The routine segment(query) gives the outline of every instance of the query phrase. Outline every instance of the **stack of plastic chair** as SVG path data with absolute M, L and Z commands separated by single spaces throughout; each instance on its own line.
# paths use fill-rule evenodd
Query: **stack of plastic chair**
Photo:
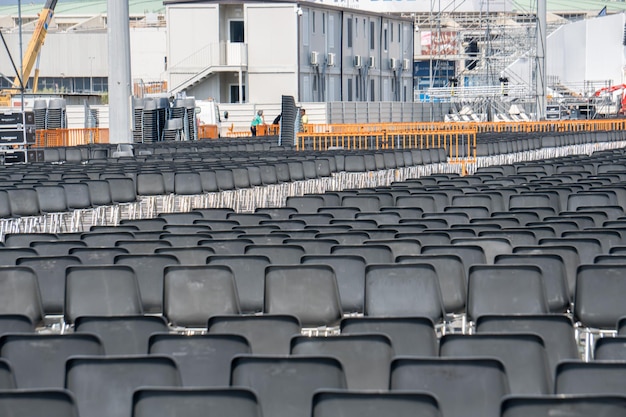
M 66 128 L 67 126 L 66 103 L 65 99 L 51 99 L 49 102 L 47 112 L 47 129 L 53 129 Z

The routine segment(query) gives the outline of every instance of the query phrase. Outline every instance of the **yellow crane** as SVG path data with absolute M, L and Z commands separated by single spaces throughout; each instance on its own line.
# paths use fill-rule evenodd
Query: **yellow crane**
M 30 76 L 47 34 L 49 25 L 52 19 L 57 2 L 57 0 L 47 0 L 40 14 L 34 31 L 23 58 L 21 73 L 16 76 L 13 82 L 13 87 L 5 89 L 0 91 L 0 106 L 10 106 L 12 97 L 20 93 L 21 89 L 27 85 Z M 36 93 L 39 70 L 36 68 L 33 85 L 33 89 Z

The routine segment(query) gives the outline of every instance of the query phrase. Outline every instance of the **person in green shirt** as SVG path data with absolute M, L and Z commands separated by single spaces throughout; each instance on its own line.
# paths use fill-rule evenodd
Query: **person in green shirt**
M 257 126 L 265 123 L 264 121 L 263 110 L 258 110 L 257 113 L 252 120 L 250 129 L 252 133 L 252 137 L 257 135 Z

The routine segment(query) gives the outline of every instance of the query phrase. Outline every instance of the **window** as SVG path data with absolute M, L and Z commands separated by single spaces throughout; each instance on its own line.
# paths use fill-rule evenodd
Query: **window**
M 229 28 L 230 42 L 235 43 L 241 43 L 245 42 L 244 35 L 244 22 L 239 20 L 233 20 L 229 22 Z
M 383 33 L 383 50 L 386 51 L 388 50 L 388 29 L 386 28 L 384 28 Z
M 353 19 L 349 18 L 347 20 L 347 47 L 352 47 L 353 45 L 353 40 L 352 35 L 353 29 L 352 20 Z
M 332 48 L 331 49 L 335 47 L 335 36 L 334 31 L 335 33 L 334 21 L 334 17 L 333 15 L 329 15 L 329 21 L 328 36 L 329 48 Z
M 355 37 L 359 38 L 358 37 L 358 18 L 355 18 Z
M 370 99 L 371 101 L 375 101 L 375 81 L 373 78 L 370 83 Z
M 398 32 L 397 36 L 398 40 L 398 43 L 401 43 L 402 42 L 401 33 L 401 26 L 402 26 L 399 22 L 398 25 Z
M 353 99 L 352 83 L 352 79 L 348 77 L 347 82 L 347 101 L 352 101 Z
M 355 81 L 355 97 L 357 101 L 360 99 L 360 91 L 361 77 L 357 76 L 356 80 Z
M 314 10 L 312 13 L 312 33 L 315 33 L 316 31 L 316 13 Z
M 373 50 L 375 49 L 375 24 L 372 20 L 372 22 L 370 22 L 370 49 Z
M 326 15 L 324 12 L 322 15 L 322 33 L 325 34 L 326 34 Z
M 390 31 L 389 29 L 390 35 L 390 43 L 393 43 L 394 39 L 393 23 L 390 23 Z

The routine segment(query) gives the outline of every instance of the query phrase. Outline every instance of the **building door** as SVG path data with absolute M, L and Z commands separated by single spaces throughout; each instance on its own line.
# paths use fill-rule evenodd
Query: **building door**
M 230 92 L 229 93 L 230 98 L 229 102 L 232 103 L 238 103 L 240 102 L 239 97 L 239 85 L 237 84 L 231 84 L 229 87 Z M 245 84 L 242 88 L 243 93 L 242 102 L 246 102 L 246 91 Z
M 245 42 L 244 33 L 244 22 L 241 20 L 231 20 L 229 23 L 229 36 L 230 42 L 235 43 L 241 43 Z

